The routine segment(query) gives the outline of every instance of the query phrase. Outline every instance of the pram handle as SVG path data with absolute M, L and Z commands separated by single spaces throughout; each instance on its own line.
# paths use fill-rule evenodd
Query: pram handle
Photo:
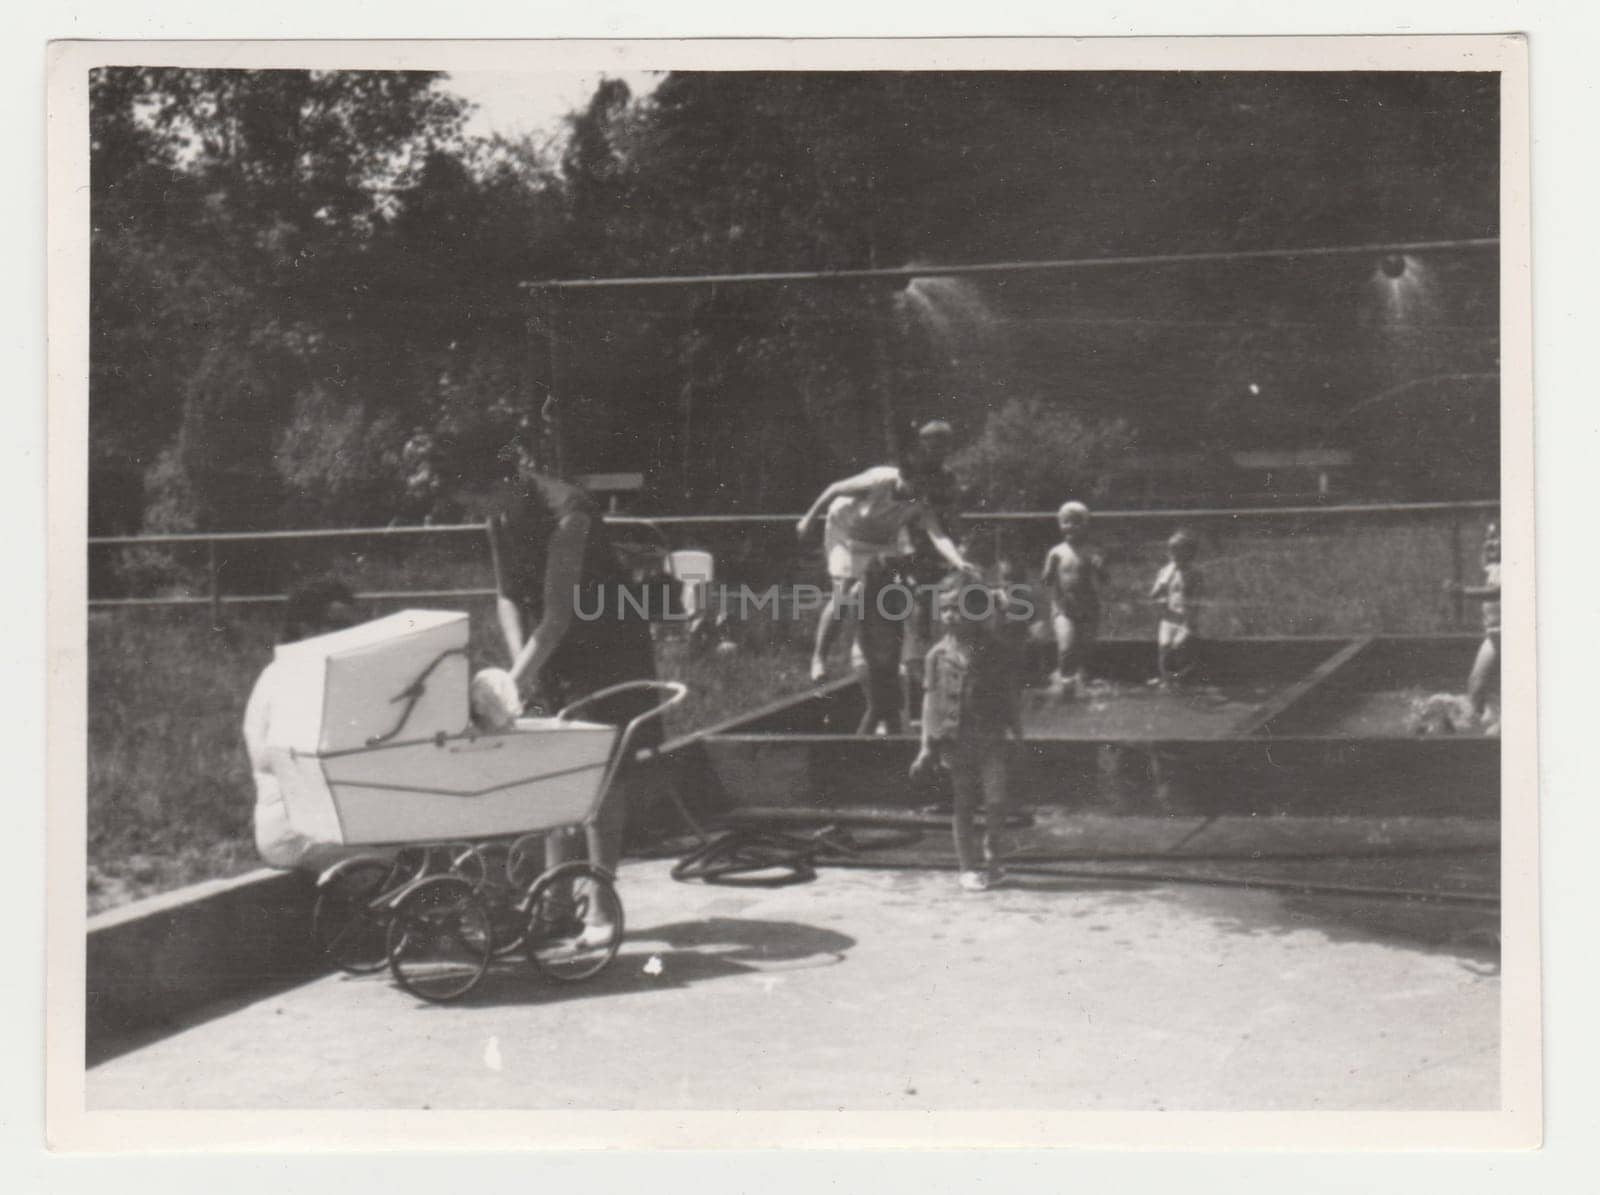
M 555 715 L 557 720 L 571 720 L 575 711 L 595 703 L 623 693 L 645 691 L 665 694 L 665 699 L 632 718 L 625 726 L 602 783 L 602 793 L 608 790 L 622 764 L 629 756 L 629 749 L 636 730 L 646 722 L 661 715 L 684 700 L 688 692 L 687 686 L 674 681 L 638 680 L 609 686 L 587 695 L 568 705 Z
M 687 686 L 675 681 L 637 680 L 609 686 L 584 696 L 566 706 L 555 715 L 556 720 L 572 720 L 577 711 L 593 704 L 624 693 L 643 691 L 665 694 L 664 700 L 639 714 L 627 723 L 623 733 L 622 746 L 624 746 L 637 727 L 652 718 L 657 717 L 684 701 L 688 692 Z

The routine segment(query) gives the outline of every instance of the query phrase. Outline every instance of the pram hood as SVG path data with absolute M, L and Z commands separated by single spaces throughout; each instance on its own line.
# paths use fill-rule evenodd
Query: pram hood
M 406 742 L 462 733 L 469 724 L 468 614 L 449 611 L 407 610 L 318 637 L 278 646 L 274 665 L 280 674 L 282 699 L 274 710 L 268 746 L 297 753 L 322 755 L 364 749 L 379 742 Z

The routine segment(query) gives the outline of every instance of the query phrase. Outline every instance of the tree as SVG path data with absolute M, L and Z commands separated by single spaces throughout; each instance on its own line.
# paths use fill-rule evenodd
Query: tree
M 1096 256 L 1491 235 L 1496 225 L 1496 81 L 1476 74 L 870 73 L 673 73 L 645 103 L 621 107 L 615 89 L 598 94 L 574 129 L 584 138 L 566 162 L 572 192 L 599 196 L 584 274 L 638 274 L 840 269 L 994 259 Z M 1451 293 L 1490 295 L 1463 337 L 1442 308 L 1404 327 L 1404 352 L 1386 352 L 1363 325 L 1373 310 L 1370 260 L 1212 266 L 1006 279 L 969 287 L 989 313 L 981 333 L 956 346 L 945 330 L 896 322 L 886 295 L 861 286 L 720 287 L 714 292 L 609 292 L 590 307 L 571 301 L 573 337 L 606 363 L 576 379 L 590 399 L 651 430 L 649 470 L 683 479 L 676 492 L 722 503 L 805 494 L 832 473 L 891 451 L 880 428 L 930 404 L 967 407 L 970 426 L 1015 395 L 1050 400 L 1090 428 L 1124 421 L 1146 441 L 1300 447 L 1352 400 L 1435 366 L 1440 353 L 1492 367 L 1495 277 L 1490 260 L 1454 275 Z M 644 368 L 631 394 L 613 370 L 629 339 L 667 344 L 678 382 Z M 791 449 L 751 464 L 750 452 L 776 426 Z M 702 450 L 704 478 L 697 486 L 685 461 L 691 446 Z
M 1028 420 L 1071 423 L 1073 436 L 1112 452 L 1129 437 L 1158 452 L 1171 441 L 1292 447 L 1344 428 L 1336 414 L 1413 376 L 1495 370 L 1494 266 L 1426 261 L 1405 280 L 1433 286 L 1431 304 L 1398 320 L 1375 299 L 1372 262 L 1345 261 L 912 282 L 562 292 L 535 300 L 518 284 L 551 277 L 815 270 L 1488 235 L 1497 227 L 1497 89 L 1479 75 L 884 72 L 673 73 L 642 100 L 608 79 L 571 119 L 564 146 L 463 137 L 464 105 L 429 73 L 110 69 L 92 78 L 91 512 L 96 531 L 179 523 L 210 529 L 327 518 L 389 518 L 404 502 L 402 448 L 419 430 L 550 449 L 539 411 L 556 394 L 569 470 L 644 470 L 660 506 L 683 509 L 792 508 L 832 476 L 885 459 L 912 420 L 943 414 L 980 440 L 983 466 L 1046 494 L 1024 460 Z
M 92 260 L 91 409 L 92 441 L 91 507 L 100 530 L 138 506 L 125 500 L 141 472 L 163 489 L 152 511 L 207 527 L 267 526 L 277 522 L 283 490 L 274 454 L 300 388 L 319 375 L 338 372 L 336 331 L 348 314 L 350 294 L 399 190 L 416 178 L 429 152 L 458 142 L 463 103 L 439 90 L 437 75 L 393 72 L 248 71 L 105 68 L 91 79 Z
M 1012 399 L 989 414 L 980 434 L 954 457 L 951 465 L 977 505 L 990 510 L 1049 510 L 1069 498 L 1092 500 L 1104 491 L 1118 463 L 1132 449 L 1132 429 L 1123 421 L 1100 422 L 1087 420 L 1064 408 L 1035 397 Z

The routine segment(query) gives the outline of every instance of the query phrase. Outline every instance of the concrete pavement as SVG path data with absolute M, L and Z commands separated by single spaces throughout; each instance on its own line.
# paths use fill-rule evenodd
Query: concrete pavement
M 584 986 L 555 987 L 509 962 L 460 1005 L 426 1006 L 379 977 L 330 976 L 256 1000 L 114 1057 L 87 1072 L 89 1109 L 486 1109 L 830 1109 L 1028 1108 L 1073 1110 L 1486 1109 L 1498 1104 L 1499 982 L 1490 915 L 1400 902 L 1030 876 L 983 895 L 959 892 L 950 872 L 825 869 L 815 883 L 770 891 L 673 883 L 666 861 L 627 864 L 620 883 L 629 918 L 629 938 L 613 967 Z

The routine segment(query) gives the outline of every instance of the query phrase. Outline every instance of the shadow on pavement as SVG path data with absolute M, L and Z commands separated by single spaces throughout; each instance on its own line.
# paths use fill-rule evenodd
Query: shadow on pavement
M 1286 887 L 1291 871 L 1261 876 L 1261 886 L 1251 885 L 1248 874 L 1239 872 L 1227 886 L 1173 881 L 1153 876 L 1142 882 L 1127 877 L 1101 878 L 1085 872 L 1052 875 L 1043 867 L 1010 876 L 995 897 L 1007 891 L 1094 895 L 1113 904 L 1154 898 L 1183 904 L 1212 918 L 1223 931 L 1248 935 L 1284 935 L 1304 931 L 1320 932 L 1331 942 L 1374 942 L 1458 958 L 1467 970 L 1480 975 L 1498 975 L 1500 955 L 1500 910 L 1497 903 L 1469 904 L 1415 897 L 1296 892 Z M 1301 875 L 1309 881 L 1336 879 L 1327 869 L 1306 868 Z M 1412 869 L 1405 879 L 1420 885 L 1429 878 Z
M 1010 874 L 1001 889 L 987 896 L 1001 915 L 1012 912 L 1047 920 L 1035 903 L 1006 904 L 1003 892 L 1078 894 L 1116 903 L 1152 899 L 1178 902 L 1214 918 L 1226 932 L 1277 935 L 1315 929 L 1333 942 L 1376 942 L 1455 957 L 1473 974 L 1498 974 L 1500 921 L 1498 827 L 1475 819 L 1120 817 L 1036 809 L 1033 828 L 1014 839 Z M 954 880 L 955 862 L 948 837 L 932 833 L 914 847 L 885 851 L 851 863 L 869 871 L 875 863 L 893 875 L 946 871 Z M 911 902 L 892 891 L 886 904 Z
M 308 984 L 327 975 L 326 968 L 293 973 L 254 990 L 218 999 L 192 1011 L 176 1016 L 165 1022 L 136 1030 L 90 1039 L 86 1043 L 85 1069 L 89 1069 L 184 1031 L 236 1012 L 249 1006 Z M 367 977 L 342 977 L 353 981 Z
M 1283 934 L 1315 929 L 1335 942 L 1379 942 L 1459 957 L 1477 974 L 1498 972 L 1500 911 L 1492 897 L 1497 881 L 1498 855 L 1487 853 L 1459 857 L 1237 861 L 1217 864 L 1175 857 L 1164 863 L 1148 858 L 1107 867 L 1088 861 L 1014 863 L 1004 883 L 989 893 L 966 899 L 992 902 L 997 915 L 1025 914 L 1039 920 L 1048 918 L 1036 902 L 1007 903 L 1006 893 L 1092 896 L 1103 903 L 1130 903 L 1150 899 L 1179 902 L 1216 919 L 1225 931 L 1249 934 Z M 953 887 L 956 873 L 953 860 L 940 866 L 899 867 L 879 873 L 892 878 L 885 905 L 910 905 L 926 898 L 898 893 L 902 877 L 946 872 Z M 1299 882 L 1314 886 L 1352 886 L 1394 890 L 1394 895 L 1294 891 Z M 1456 898 L 1481 896 L 1488 897 L 1479 904 Z M 829 868 L 823 867 L 819 882 L 827 882 Z
M 1329 895 L 1280 894 L 1269 904 L 1243 898 L 1244 892 L 1213 890 L 1196 896 L 1197 907 L 1204 908 L 1226 931 L 1249 935 L 1282 935 L 1308 930 L 1319 932 L 1332 942 L 1379 942 L 1457 959 L 1466 970 L 1486 977 L 1500 974 L 1500 909 L 1496 906 L 1462 906 L 1430 901 Z
M 568 984 L 544 978 L 518 957 L 495 964 L 478 988 L 457 1004 L 474 1007 L 552 1003 L 560 1001 L 625 995 L 685 987 L 705 981 L 771 972 L 800 970 L 841 964 L 857 940 L 836 931 L 796 922 L 716 917 L 640 927 L 628 927 L 624 949 L 607 969 L 588 981 Z M 419 1008 L 447 1008 L 451 1005 L 429 1005 L 419 1001 Z

